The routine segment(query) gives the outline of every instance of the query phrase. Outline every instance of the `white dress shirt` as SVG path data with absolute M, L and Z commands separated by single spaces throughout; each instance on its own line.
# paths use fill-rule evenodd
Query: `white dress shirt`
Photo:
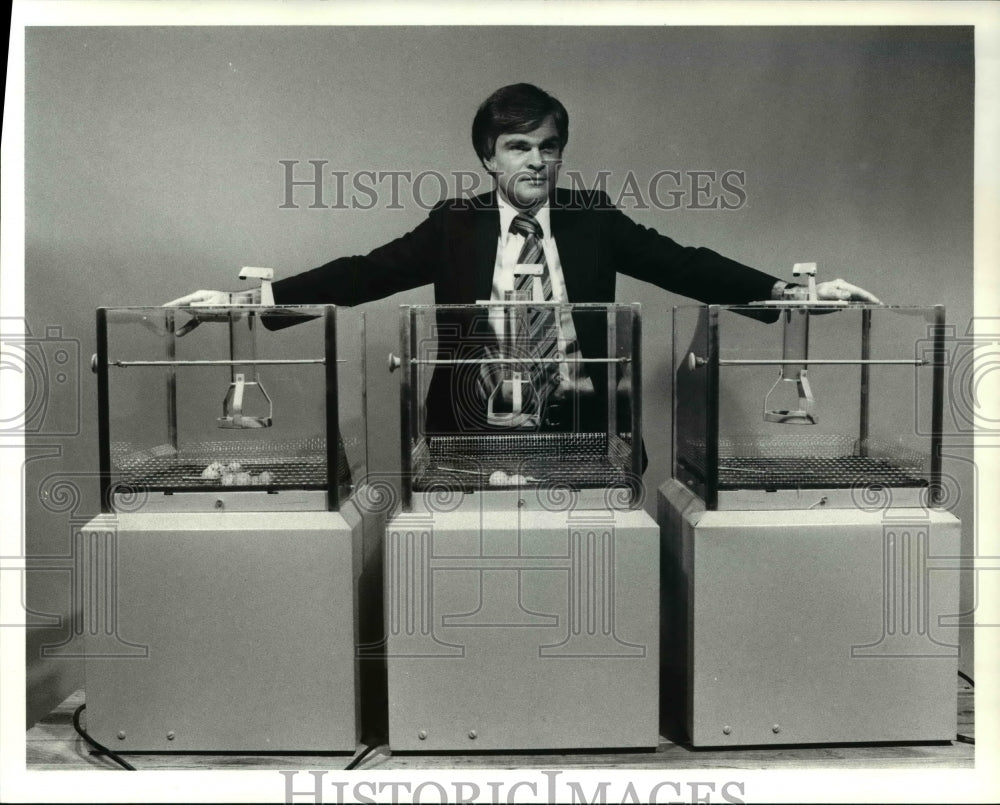
M 525 238 L 520 232 L 510 232 L 510 226 L 519 211 L 507 203 L 499 197 L 500 231 L 490 301 L 504 301 L 506 293 L 514 290 L 515 271 Z M 564 303 L 569 302 L 556 243 L 551 232 L 549 203 L 535 211 L 534 217 L 542 229 L 542 246 L 549 274 L 552 291 L 552 301 Z M 556 395 L 562 394 L 578 384 L 579 379 L 579 367 L 572 359 L 577 350 L 575 329 L 570 312 L 564 311 L 559 319 L 559 330 L 558 349 L 564 357 L 559 366 L 560 382 Z M 501 308 L 491 312 L 491 325 L 499 340 L 503 340 L 505 329 L 504 315 Z M 590 385 L 589 378 L 584 378 L 586 386 Z M 545 301 L 539 298 L 534 301 Z
M 525 239 L 523 235 L 517 232 L 510 232 L 510 226 L 519 211 L 499 198 L 500 230 L 491 297 L 492 300 L 503 300 L 505 292 L 514 289 L 514 271 Z M 543 207 L 539 208 L 534 215 L 542 230 L 542 245 L 550 275 L 553 298 L 556 302 L 569 302 L 567 295 L 557 248 L 551 233 L 549 206 L 547 202 Z

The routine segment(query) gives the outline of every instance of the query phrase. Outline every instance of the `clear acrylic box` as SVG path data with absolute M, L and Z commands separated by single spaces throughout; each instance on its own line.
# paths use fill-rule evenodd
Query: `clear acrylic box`
M 401 356 L 394 362 L 402 370 L 401 415 L 403 506 L 408 509 L 416 493 L 522 493 L 541 490 L 551 497 L 556 490 L 633 489 L 642 473 L 641 420 L 640 310 L 638 305 L 566 305 L 550 303 L 501 302 L 475 305 L 403 306 L 401 313 Z M 549 322 L 551 338 L 527 336 L 539 331 L 538 321 Z
M 97 313 L 98 347 L 94 368 L 98 376 L 102 499 L 105 512 L 157 498 L 157 505 L 192 510 L 214 505 L 212 496 L 223 492 L 247 506 L 264 510 L 298 508 L 336 511 L 365 475 L 367 460 L 363 314 L 326 305 L 273 308 L 254 306 L 100 308 Z
M 771 306 L 681 306 L 674 309 L 673 336 L 674 409 L 673 414 L 674 476 L 703 499 L 709 509 L 799 508 L 804 505 L 851 507 L 932 505 L 940 483 L 940 423 L 942 400 L 944 312 L 942 307 L 892 307 L 849 305 L 784 304 Z M 759 319 L 777 315 L 779 320 L 770 324 Z

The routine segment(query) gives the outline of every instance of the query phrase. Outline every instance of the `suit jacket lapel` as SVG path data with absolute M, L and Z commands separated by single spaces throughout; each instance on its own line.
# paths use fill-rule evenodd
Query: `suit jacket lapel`
M 468 303 L 490 299 L 497 249 L 497 241 L 499 234 L 499 215 L 494 193 L 468 199 L 468 208 L 458 210 L 452 220 L 452 230 L 449 234 L 451 269 L 448 287 L 438 289 L 438 303 Z M 446 291 L 448 299 L 443 297 L 442 291 Z
M 474 268 L 475 300 L 488 300 L 492 296 L 493 278 L 497 256 L 497 245 L 500 232 L 499 213 L 495 195 L 491 193 L 486 208 L 476 210 L 475 241 L 471 258 L 471 263 Z
M 550 221 L 553 237 L 556 242 L 560 262 L 569 300 L 576 303 L 597 301 L 594 295 L 595 284 L 594 269 L 597 257 L 595 250 L 596 243 L 592 229 L 593 222 L 588 223 L 584 210 L 574 209 L 570 198 L 557 191 L 556 195 L 551 204 Z

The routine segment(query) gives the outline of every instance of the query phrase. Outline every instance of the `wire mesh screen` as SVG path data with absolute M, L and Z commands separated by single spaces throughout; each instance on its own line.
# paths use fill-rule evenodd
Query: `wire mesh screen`
M 811 436 L 732 437 L 719 439 L 718 485 L 720 489 L 850 488 L 856 486 L 920 487 L 928 485 L 924 456 L 902 444 L 882 439 L 855 440 L 845 436 L 827 434 Z M 692 449 L 685 452 L 687 468 L 700 476 L 705 477 L 705 468 L 690 460 L 690 456 L 704 456 L 704 444 L 691 444 Z
M 291 441 L 210 441 L 195 443 L 178 450 L 169 445 L 162 445 L 148 449 L 138 449 L 127 443 L 114 443 L 111 450 L 112 468 L 118 475 L 118 482 L 129 487 L 168 491 L 211 491 L 223 487 L 235 490 L 248 489 L 274 491 L 285 489 L 326 489 L 328 484 L 326 439 L 321 437 Z M 336 482 L 341 486 L 349 484 L 351 476 L 346 454 L 341 443 L 338 447 Z
M 493 434 L 462 436 L 433 436 L 414 450 L 414 491 L 423 491 L 436 486 L 458 487 L 471 489 L 510 486 L 566 485 L 575 488 L 595 488 L 620 485 L 627 482 L 632 453 L 629 435 L 610 435 L 603 433 L 534 433 L 530 434 Z

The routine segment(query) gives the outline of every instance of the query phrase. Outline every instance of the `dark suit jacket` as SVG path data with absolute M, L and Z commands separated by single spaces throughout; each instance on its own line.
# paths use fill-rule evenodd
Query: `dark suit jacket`
M 550 221 L 570 302 L 614 303 L 616 275 L 620 272 L 699 301 L 716 304 L 741 304 L 768 298 L 777 278 L 724 257 L 708 249 L 683 246 L 649 228 L 637 224 L 612 205 L 607 195 L 598 191 L 573 191 L 559 188 L 551 201 Z M 329 303 L 352 306 L 432 283 L 437 304 L 471 304 L 491 296 L 500 221 L 494 192 L 475 197 L 447 200 L 431 211 L 426 220 L 409 233 L 362 256 L 342 257 L 313 270 L 273 283 L 276 304 Z M 436 371 L 428 396 L 428 432 L 450 432 L 481 427 L 484 423 L 474 416 L 470 419 L 445 402 L 465 393 L 453 372 Z M 576 328 L 582 354 L 591 358 L 603 355 L 606 341 L 603 328 L 578 319 Z M 449 321 L 457 343 L 470 334 L 471 322 L 457 320 Z M 592 375 L 598 399 L 607 391 L 606 375 L 595 371 Z

